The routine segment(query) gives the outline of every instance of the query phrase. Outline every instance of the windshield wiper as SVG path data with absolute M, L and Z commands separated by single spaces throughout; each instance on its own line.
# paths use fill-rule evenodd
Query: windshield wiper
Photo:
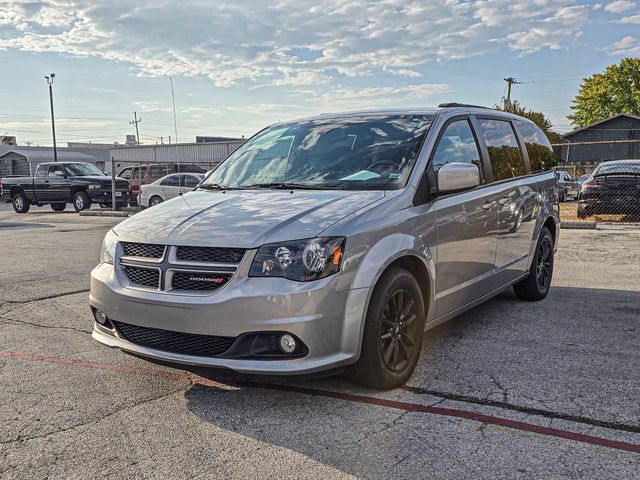
M 298 189 L 319 190 L 336 188 L 337 184 L 321 185 L 316 185 L 300 183 L 290 182 L 272 182 L 270 183 L 261 183 L 244 185 L 240 188 L 245 189 Z
M 234 187 L 230 187 L 213 183 L 215 184 L 201 184 L 196 188 L 200 188 L 208 190 L 230 190 L 234 189 Z

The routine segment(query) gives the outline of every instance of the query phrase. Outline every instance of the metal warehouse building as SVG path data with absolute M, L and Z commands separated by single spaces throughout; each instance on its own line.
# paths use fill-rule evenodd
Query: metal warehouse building
M 114 147 L 110 149 L 110 157 L 115 163 L 116 171 L 122 167 L 137 164 L 164 163 L 190 163 L 200 165 L 206 170 L 212 169 L 219 165 L 225 158 L 243 144 L 244 140 L 234 140 L 209 143 L 197 143 L 164 145 L 146 145 L 123 147 Z M 108 165 L 106 171 L 111 171 Z
M 577 165 L 594 165 L 606 160 L 635 159 L 640 159 L 640 116 L 626 114 L 620 114 L 566 134 L 561 138 L 572 144 L 560 146 L 562 163 Z M 599 142 L 595 143 L 579 144 L 583 142 Z
M 41 163 L 52 162 L 54 157 L 52 147 L 19 146 L 3 146 L 0 146 L 0 178 L 11 175 L 20 176 L 30 176 L 35 172 L 37 165 Z M 86 162 L 96 164 L 99 168 L 104 169 L 110 162 L 109 149 L 99 148 L 73 148 L 61 147 L 57 149 L 58 161 L 63 162 Z
M 121 167 L 139 164 L 158 163 L 188 163 L 200 165 L 206 170 L 213 169 L 244 142 L 244 139 L 210 143 L 193 143 L 187 144 L 127 146 L 106 148 L 102 147 L 61 147 L 57 148 L 58 162 L 85 162 L 94 164 L 104 171 L 111 173 L 112 158 L 118 171 Z M 12 175 L 21 176 L 31 176 L 35 171 L 38 164 L 53 161 L 53 147 L 34 147 L 7 145 L 1 145 L 0 150 L 0 178 Z

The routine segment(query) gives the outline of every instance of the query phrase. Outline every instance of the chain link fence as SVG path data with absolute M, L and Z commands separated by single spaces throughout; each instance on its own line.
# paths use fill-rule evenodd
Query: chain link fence
M 595 221 L 601 223 L 640 223 L 640 140 L 617 140 L 613 141 L 592 141 L 555 144 L 556 157 L 562 159 L 556 168 L 559 179 L 560 212 L 562 221 Z
M 239 147 L 244 141 L 225 141 L 225 142 L 190 144 L 140 146 L 115 148 L 111 149 L 111 165 L 105 165 L 105 170 L 112 175 L 112 201 L 109 205 L 116 205 L 116 209 L 126 206 L 139 210 L 170 199 L 192 190 L 202 177 L 219 166 L 223 160 Z M 127 180 L 131 193 L 122 192 L 121 179 Z M 123 203 L 122 196 L 127 196 L 128 200 Z

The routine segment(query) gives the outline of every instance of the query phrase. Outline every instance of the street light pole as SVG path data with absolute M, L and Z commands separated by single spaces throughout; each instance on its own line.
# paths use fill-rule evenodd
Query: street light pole
M 54 162 L 57 162 L 57 148 L 56 141 L 55 124 L 54 113 L 53 96 L 52 87 L 53 81 L 55 77 L 55 73 L 51 73 L 50 76 L 44 76 L 48 84 L 49 88 L 50 103 L 51 115 L 52 133 L 53 139 L 53 144 Z

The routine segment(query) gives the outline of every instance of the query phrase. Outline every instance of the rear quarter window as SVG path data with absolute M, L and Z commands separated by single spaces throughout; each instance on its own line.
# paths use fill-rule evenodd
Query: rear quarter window
M 151 167 L 151 177 L 161 177 L 166 175 L 169 173 L 171 173 L 169 167 L 161 166 L 153 166 L 155 167 Z
M 524 162 L 522 156 L 515 133 L 509 121 L 489 119 L 478 119 L 480 129 L 480 133 L 484 139 L 488 150 L 494 181 L 499 181 L 521 176 L 525 174 Z
M 542 130 L 535 124 L 519 120 L 515 121 L 517 129 L 525 143 L 531 168 L 531 173 L 538 173 L 552 169 L 556 164 L 552 148 L 548 139 Z

